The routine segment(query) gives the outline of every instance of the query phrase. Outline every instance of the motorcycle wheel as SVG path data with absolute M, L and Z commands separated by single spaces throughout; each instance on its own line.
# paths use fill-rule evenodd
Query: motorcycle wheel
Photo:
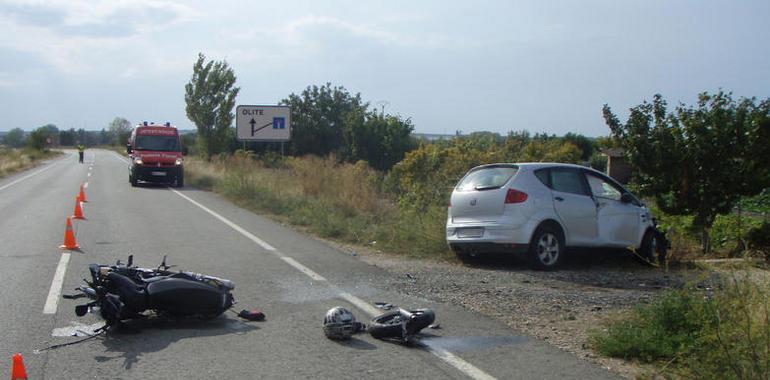
M 404 339 L 404 331 L 402 327 L 402 311 L 396 310 L 381 315 L 372 319 L 368 329 L 370 333 L 374 338 L 381 339 L 395 338 L 400 339 Z M 418 310 L 406 311 L 416 316 L 415 318 L 407 322 L 406 331 L 406 335 L 412 335 L 417 333 L 424 328 L 430 325 L 435 319 L 435 313 L 430 309 L 416 309 Z

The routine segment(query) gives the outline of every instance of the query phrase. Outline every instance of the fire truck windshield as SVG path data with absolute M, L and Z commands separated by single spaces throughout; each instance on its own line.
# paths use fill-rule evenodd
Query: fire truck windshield
M 138 135 L 136 137 L 135 150 L 165 151 L 176 152 L 180 151 L 178 136 Z

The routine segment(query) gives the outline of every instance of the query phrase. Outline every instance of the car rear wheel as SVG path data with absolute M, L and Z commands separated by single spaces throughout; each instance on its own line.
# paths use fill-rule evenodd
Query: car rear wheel
M 543 270 L 552 270 L 556 269 L 562 258 L 564 253 L 564 240 L 560 232 L 550 226 L 541 226 L 535 233 L 530 244 L 529 259 L 534 269 Z

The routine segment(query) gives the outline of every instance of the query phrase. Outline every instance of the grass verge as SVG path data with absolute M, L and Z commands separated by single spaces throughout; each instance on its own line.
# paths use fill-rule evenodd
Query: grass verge
M 27 169 L 36 165 L 39 161 L 51 158 L 61 154 L 60 152 L 47 150 L 45 151 L 41 151 L 27 148 L 23 149 L 5 148 L 0 148 L 0 178 L 3 178 L 14 173 Z
M 713 289 L 691 286 L 668 292 L 649 304 L 640 306 L 608 322 L 605 330 L 594 333 L 591 339 L 594 347 L 603 355 L 654 364 L 659 374 L 669 378 L 726 379 L 770 379 L 770 314 L 768 302 L 770 283 L 767 279 L 749 275 L 750 271 L 734 271 L 724 277 L 718 286 Z
M 381 189 L 382 181 L 381 174 L 369 168 L 365 162 L 350 164 L 338 163 L 333 157 L 325 158 L 312 157 L 288 158 L 282 161 L 266 161 L 258 160 L 248 153 L 238 152 L 234 156 L 213 158 L 210 162 L 188 157 L 185 164 L 186 182 L 197 187 L 217 192 L 242 207 L 271 215 L 322 237 L 358 244 L 371 246 L 377 249 L 418 257 L 454 257 L 448 250 L 443 236 L 446 210 L 439 207 L 417 210 L 398 207 Z

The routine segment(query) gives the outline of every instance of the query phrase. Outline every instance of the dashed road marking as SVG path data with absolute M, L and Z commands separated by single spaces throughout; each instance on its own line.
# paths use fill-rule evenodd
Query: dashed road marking
M 247 238 L 253 241 L 288 264 L 314 280 L 326 283 L 336 291 L 339 297 L 349 302 L 373 317 L 381 313 L 379 310 L 365 301 L 349 293 L 342 291 L 332 284 L 324 277 L 308 268 L 294 259 L 282 253 L 266 242 L 224 217 L 178 191 L 173 189 L 169 189 L 174 193 L 187 200 L 221 221 Z M 471 378 L 478 380 L 490 380 L 495 378 L 482 370 L 447 350 L 441 348 L 425 347 L 426 350 L 435 356 Z
M 365 301 L 351 294 L 338 289 L 322 276 L 311 270 L 290 257 L 286 256 L 263 240 L 252 234 L 231 221 L 176 190 L 170 189 L 171 191 L 192 203 L 259 245 L 293 267 L 317 281 L 323 281 L 336 290 L 339 296 L 357 307 L 373 317 L 381 313 L 379 310 Z M 478 380 L 491 380 L 495 378 L 472 364 L 444 349 L 440 348 L 426 347 L 426 350 L 435 356 L 471 378 Z M 124 159 L 116 154 L 114 157 L 124 163 L 129 161 Z
M 51 285 L 43 310 L 43 314 L 55 314 L 57 309 L 58 303 L 63 285 L 64 278 L 71 253 L 67 252 L 62 253 L 51 284 Z

